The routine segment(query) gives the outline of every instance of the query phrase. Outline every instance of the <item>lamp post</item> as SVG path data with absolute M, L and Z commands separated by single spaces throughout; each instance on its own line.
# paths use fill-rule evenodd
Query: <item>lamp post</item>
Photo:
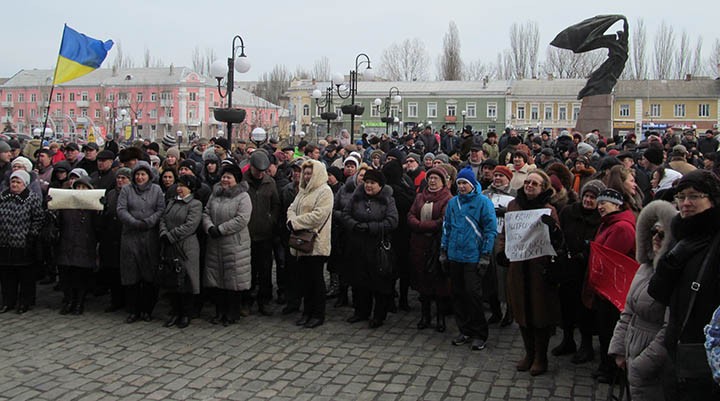
M 462 110 L 461 112 L 462 122 L 461 130 L 464 129 L 465 125 L 466 114 L 466 110 Z
M 389 137 L 389 127 L 391 123 L 395 123 L 396 117 L 390 115 L 391 108 L 392 108 L 391 104 L 399 104 L 402 100 L 398 87 L 391 87 L 388 94 L 384 101 L 379 98 L 376 98 L 373 103 L 377 110 L 381 113 L 385 113 L 387 115 L 381 118 L 381 121 L 386 123 L 386 133 Z
M 343 84 L 344 78 L 344 74 L 335 74 L 333 81 L 335 82 L 337 94 L 341 99 L 351 99 L 351 103 L 342 107 L 342 112 L 345 114 L 350 114 L 351 121 L 350 134 L 351 143 L 354 142 L 354 120 L 356 115 L 361 116 L 364 111 L 364 107 L 355 105 L 355 97 L 357 90 L 358 68 L 366 63 L 367 67 L 363 73 L 364 78 L 371 81 L 374 77 L 374 72 L 371 67 L 369 56 L 364 53 L 361 53 L 356 56 L 355 65 L 355 69 L 350 71 L 349 80 L 349 87 Z M 343 94 L 344 90 L 349 92 L 347 94 Z
M 256 146 L 258 148 L 267 140 L 268 136 L 266 130 L 260 127 L 255 127 L 251 133 L 250 138 L 251 140 Z
M 316 89 L 313 91 L 311 96 L 315 99 L 317 107 L 324 111 L 321 114 L 321 118 L 327 122 L 327 134 L 330 135 L 330 124 L 332 120 L 336 120 L 338 118 L 338 114 L 333 111 L 330 111 L 330 108 L 333 102 L 333 87 L 331 81 L 331 85 L 325 90 L 325 96 L 323 100 L 323 94 L 320 89 Z M 324 110 L 327 106 L 327 111 Z
M 221 60 L 217 60 L 212 63 L 210 69 L 211 75 L 217 79 L 217 89 L 221 98 L 228 98 L 227 108 L 215 109 L 214 116 L 216 120 L 227 123 L 227 139 L 232 144 L 232 123 L 243 123 L 246 115 L 246 110 L 239 108 L 233 108 L 232 101 L 232 93 L 234 89 L 234 72 L 245 73 L 250 70 L 250 65 L 244 52 L 244 41 L 239 35 L 235 35 L 232 42 L 232 53 L 226 64 Z M 227 84 L 225 94 L 223 94 L 221 84 L 222 78 L 226 78 Z M 240 47 L 240 55 L 236 57 L 236 51 Z M 236 45 L 236 40 L 240 40 L 240 46 Z

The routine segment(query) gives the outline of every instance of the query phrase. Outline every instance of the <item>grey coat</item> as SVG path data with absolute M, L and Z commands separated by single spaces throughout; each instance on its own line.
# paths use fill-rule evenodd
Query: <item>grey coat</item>
M 175 245 L 181 249 L 185 257 L 183 263 L 183 267 L 191 284 L 178 292 L 199 294 L 200 290 L 200 248 L 196 232 L 202 220 L 202 202 L 194 198 L 192 194 L 184 199 L 180 200 L 176 198 L 170 200 L 167 205 L 160 221 L 160 237 L 166 237 L 169 244 Z
M 97 264 L 97 249 L 98 241 L 96 233 L 99 223 L 100 217 L 98 212 L 90 210 L 61 210 L 59 214 L 60 232 L 60 240 L 56 248 L 56 263 L 61 266 L 66 266 L 81 267 L 91 269 L 95 269 Z
M 220 184 L 216 184 L 203 214 L 203 230 L 207 233 L 210 228 L 214 226 L 220 231 L 221 237 L 217 238 L 207 237 L 205 279 L 203 284 L 207 287 L 238 291 L 250 289 L 251 285 L 251 242 L 248 226 L 253 208 L 249 194 L 247 182 L 243 181 L 228 190 L 222 188 Z
M 134 182 L 123 187 L 118 198 L 117 211 L 118 218 L 122 222 L 121 247 L 121 281 L 123 285 L 134 285 L 141 281 L 152 282 L 155 270 L 159 262 L 159 244 L 158 225 L 164 209 L 164 196 L 159 186 L 151 182 L 154 174 L 146 162 L 140 161 L 133 170 L 133 178 L 139 169 L 145 169 L 151 177 L 151 181 L 143 185 L 138 185 Z
M 632 400 L 662 400 L 666 390 L 663 386 L 671 381 L 670 361 L 664 342 L 667 317 L 667 308 L 648 294 L 647 289 L 654 270 L 654 259 L 664 252 L 671 240 L 670 223 L 677 211 L 670 203 L 660 200 L 649 203 L 641 212 L 637 221 L 636 238 L 637 245 L 636 258 L 641 264 L 633 280 L 627 296 L 625 307 L 616 326 L 608 351 L 610 355 L 625 356 Z M 665 235 L 660 252 L 654 254 L 652 248 L 652 235 L 650 231 L 657 222 L 664 227 Z

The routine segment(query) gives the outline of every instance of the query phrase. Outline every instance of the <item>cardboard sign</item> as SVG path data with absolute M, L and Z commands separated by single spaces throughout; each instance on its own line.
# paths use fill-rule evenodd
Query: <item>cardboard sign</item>
M 48 202 L 48 209 L 52 210 L 67 209 L 72 209 L 91 210 L 102 211 L 104 207 L 101 201 L 105 194 L 105 190 L 84 190 L 62 189 L 50 188 L 48 195 L 50 199 Z
M 631 258 L 614 250 L 598 244 L 595 242 L 590 242 L 590 250 L 588 284 L 591 289 L 607 299 L 622 312 L 624 308 L 631 283 L 639 267 L 639 263 Z
M 511 262 L 527 260 L 544 256 L 556 256 L 556 252 L 551 244 L 548 227 L 540 220 L 542 215 L 550 215 L 551 211 L 547 208 L 523 211 L 511 212 L 505 213 L 505 231 L 506 235 L 505 248 L 505 252 L 507 257 Z

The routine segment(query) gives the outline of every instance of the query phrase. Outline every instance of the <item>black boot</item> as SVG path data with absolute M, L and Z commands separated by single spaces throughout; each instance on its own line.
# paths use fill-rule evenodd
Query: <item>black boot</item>
M 436 305 L 436 325 L 435 330 L 438 332 L 445 332 L 446 328 L 445 315 L 445 311 L 444 302 L 441 300 L 437 300 Z
M 348 290 L 348 285 L 344 284 L 340 284 L 339 290 L 336 302 L 335 301 L 334 307 L 342 307 L 347 306 L 349 305 Z
M 409 312 L 411 309 L 409 305 L 408 298 L 409 285 L 405 279 L 400 279 L 399 285 L 400 289 L 399 300 L 399 309 L 405 312 Z
M 594 351 L 592 343 L 592 335 L 583 335 L 582 337 L 581 344 L 578 350 L 572 358 L 571 361 L 574 364 L 580 364 L 593 361 L 594 357 Z
M 424 296 L 421 300 L 421 316 L 420 320 L 417 324 L 417 329 L 421 330 L 427 328 L 431 326 L 431 300 L 427 299 Z
M 488 299 L 488 303 L 489 303 L 491 311 L 491 316 L 487 321 L 488 324 L 495 324 L 501 322 L 502 318 L 502 313 L 500 303 L 497 298 L 497 296 L 493 296 Z
M 559 356 L 573 354 L 577 351 L 576 345 L 573 336 L 573 328 L 563 328 L 563 339 L 559 345 L 552 349 L 551 353 L 555 356 Z
M 506 311 L 500 323 L 500 327 L 506 327 L 512 324 L 514 320 L 511 308 L 509 302 L 506 307 Z
M 74 304 L 72 312 L 73 315 L 82 315 L 84 311 L 84 304 L 86 295 L 86 291 L 84 290 L 78 290 L 75 296 L 75 299 L 73 303 Z

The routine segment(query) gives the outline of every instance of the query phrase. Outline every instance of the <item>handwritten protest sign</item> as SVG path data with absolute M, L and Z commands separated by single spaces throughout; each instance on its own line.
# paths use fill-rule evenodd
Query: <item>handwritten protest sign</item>
M 556 253 L 551 244 L 548 227 L 540 220 L 542 215 L 550 215 L 550 209 L 539 209 L 506 213 L 505 218 L 505 229 L 506 233 L 505 252 L 507 257 L 511 262 L 527 260 L 543 256 L 556 256 Z
M 496 210 L 499 208 L 507 208 L 508 205 L 515 197 L 494 193 L 487 195 L 493 203 L 493 205 Z M 502 232 L 504 224 L 504 217 L 498 215 L 497 220 L 497 232 L 500 233 Z
M 51 188 L 49 191 L 49 195 L 50 199 L 48 203 L 48 209 L 52 210 L 67 209 L 72 209 L 91 210 L 102 211 L 104 207 L 100 200 L 105 195 L 105 190 L 83 190 L 61 189 Z

